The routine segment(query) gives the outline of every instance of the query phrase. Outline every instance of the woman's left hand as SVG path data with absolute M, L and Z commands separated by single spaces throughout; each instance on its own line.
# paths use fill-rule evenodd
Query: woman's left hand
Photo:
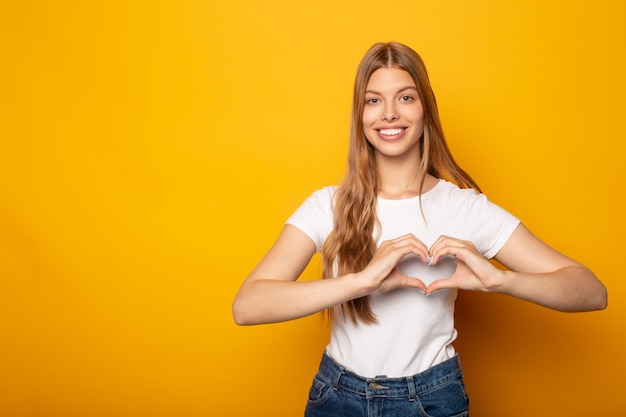
M 435 266 L 444 255 L 451 255 L 455 257 L 457 262 L 456 270 L 450 277 L 436 280 L 431 283 L 427 288 L 426 294 L 429 294 L 436 290 L 453 288 L 478 291 L 488 291 L 500 285 L 502 278 L 502 271 L 497 268 L 478 252 L 474 245 L 470 242 L 446 236 L 440 236 L 437 240 L 431 247 L 429 251 L 432 260 L 431 265 Z
M 436 265 L 444 255 L 455 256 L 457 263 L 456 271 L 449 277 L 434 281 L 427 287 L 426 295 L 440 289 L 449 288 L 495 292 L 509 295 L 560 311 L 587 311 L 603 309 L 607 307 L 607 295 L 606 288 L 588 268 L 558 252 L 532 234 L 524 225 L 520 224 L 494 258 L 507 269 L 499 269 L 477 251 L 474 245 L 470 242 L 446 236 L 439 237 L 429 250 L 432 265 Z

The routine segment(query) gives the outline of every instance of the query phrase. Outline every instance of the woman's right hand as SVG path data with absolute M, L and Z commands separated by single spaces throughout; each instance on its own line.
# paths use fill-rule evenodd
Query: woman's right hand
M 412 234 L 407 234 L 394 239 L 384 241 L 377 250 L 373 258 L 364 270 L 357 274 L 357 279 L 366 281 L 367 292 L 371 294 L 384 292 L 403 287 L 411 287 L 419 289 L 425 293 L 426 291 L 426 285 L 417 277 L 410 277 L 402 273 L 397 267 L 398 263 L 406 256 L 410 254 L 418 256 L 423 262 L 428 263 L 429 257 L 428 249 L 423 242 L 418 239 Z
M 349 274 L 332 279 L 296 281 L 316 251 L 315 243 L 303 232 L 294 226 L 287 224 L 272 247 L 242 284 L 233 303 L 233 316 L 236 323 L 242 325 L 279 322 L 299 318 L 322 311 L 358 297 L 402 287 L 413 287 L 425 292 L 426 288 L 421 280 L 403 275 L 396 266 L 406 255 L 412 254 L 418 256 L 423 262 L 428 262 L 428 251 L 425 245 L 412 235 L 407 235 L 391 240 L 383 242 L 366 268 L 359 272 Z

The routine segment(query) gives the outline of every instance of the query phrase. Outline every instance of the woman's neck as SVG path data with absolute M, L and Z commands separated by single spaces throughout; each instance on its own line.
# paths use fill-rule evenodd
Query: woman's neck
M 377 158 L 378 184 L 378 197 L 389 199 L 403 199 L 417 196 L 426 192 L 433 188 L 439 180 L 429 174 L 421 175 L 419 161 L 412 160 L 405 163 L 399 163 L 399 161 L 390 161 L 385 158 Z

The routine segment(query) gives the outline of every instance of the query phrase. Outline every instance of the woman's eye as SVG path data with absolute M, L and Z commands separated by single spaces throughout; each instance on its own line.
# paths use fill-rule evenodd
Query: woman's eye
M 366 103 L 369 104 L 375 104 L 379 103 L 379 99 L 377 98 L 368 98 L 370 99 L 366 99 Z
M 401 97 L 401 101 L 408 102 L 413 100 L 413 97 L 411 96 L 406 95 Z

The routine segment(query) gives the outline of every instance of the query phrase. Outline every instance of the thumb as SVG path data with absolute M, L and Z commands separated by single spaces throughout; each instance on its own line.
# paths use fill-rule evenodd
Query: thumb
M 427 296 L 437 290 L 455 288 L 454 281 L 450 278 L 445 278 L 443 279 L 439 279 L 434 281 L 429 284 L 425 292 Z
M 423 281 L 418 278 L 412 277 L 407 277 L 407 278 L 404 283 L 404 286 L 418 289 L 422 291 L 422 292 L 426 294 L 427 292 L 427 288 Z

